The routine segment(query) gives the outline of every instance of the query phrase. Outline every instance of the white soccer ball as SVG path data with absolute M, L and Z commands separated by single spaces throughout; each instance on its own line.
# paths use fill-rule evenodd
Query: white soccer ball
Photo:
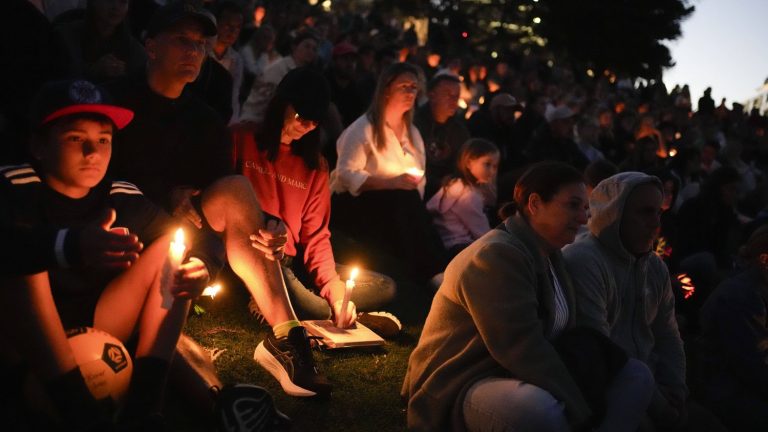
M 119 339 L 103 331 L 88 327 L 80 327 L 66 331 L 68 340 L 87 386 L 95 399 L 100 400 L 108 397 L 119 402 L 128 389 L 132 372 L 132 361 L 126 349 Z

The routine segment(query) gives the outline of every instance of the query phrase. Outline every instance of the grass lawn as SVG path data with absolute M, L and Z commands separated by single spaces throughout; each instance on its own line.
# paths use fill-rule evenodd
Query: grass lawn
M 385 346 L 372 349 L 353 349 L 329 351 L 315 351 L 315 357 L 321 371 L 327 375 L 334 387 L 331 399 L 296 398 L 286 395 L 275 379 L 257 364 L 252 358 L 255 347 L 263 338 L 268 329 L 249 314 L 247 308 L 248 297 L 243 287 L 230 284 L 214 300 L 204 299 L 198 303 L 207 311 L 200 316 L 190 315 L 185 332 L 204 347 L 227 350 L 214 362 L 223 383 L 250 383 L 265 387 L 272 393 L 279 409 L 293 420 L 293 431 L 401 431 L 405 429 L 405 412 L 399 394 L 409 355 L 417 342 L 431 299 L 426 289 L 398 282 L 398 299 L 387 311 L 395 313 L 404 324 L 404 331 L 397 339 L 388 341 Z M 166 410 L 170 431 L 202 431 L 208 429 L 203 418 L 190 412 L 190 406 L 183 403 L 181 395 L 170 391 Z

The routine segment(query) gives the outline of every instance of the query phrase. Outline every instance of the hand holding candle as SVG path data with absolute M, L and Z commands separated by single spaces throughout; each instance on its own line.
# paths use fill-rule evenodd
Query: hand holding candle
M 169 309 L 173 304 L 174 298 L 171 292 L 171 287 L 173 283 L 175 273 L 179 268 L 184 258 L 184 255 L 186 251 L 186 246 L 184 242 L 184 233 L 182 228 L 179 228 L 175 234 L 174 240 L 171 242 L 168 257 L 167 273 L 161 288 L 162 300 L 162 308 Z

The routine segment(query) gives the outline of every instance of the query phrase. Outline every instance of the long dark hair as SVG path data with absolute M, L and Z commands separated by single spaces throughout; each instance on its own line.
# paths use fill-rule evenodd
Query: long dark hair
M 272 162 L 276 160 L 281 143 L 281 134 L 284 124 L 286 108 L 292 104 L 280 94 L 276 93 L 269 102 L 266 109 L 263 123 L 255 135 L 256 144 L 258 149 L 266 152 L 267 159 Z M 316 128 L 307 133 L 298 140 L 292 141 L 290 145 L 292 154 L 300 157 L 309 170 L 313 170 L 321 168 L 327 168 L 327 163 L 321 154 L 322 145 L 320 129 L 321 123 Z

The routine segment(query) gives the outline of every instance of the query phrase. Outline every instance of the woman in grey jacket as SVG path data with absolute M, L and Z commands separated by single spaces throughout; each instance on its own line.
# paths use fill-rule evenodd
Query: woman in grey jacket
M 408 401 L 408 428 L 415 430 L 469 430 L 562 431 L 583 429 L 590 421 L 592 414 L 587 402 L 553 344 L 557 336 L 574 325 L 575 301 L 570 279 L 564 268 L 560 248 L 572 242 L 580 226 L 586 222 L 586 189 L 581 176 L 575 169 L 560 163 L 546 162 L 532 166 L 518 181 L 513 196 L 519 212 L 462 251 L 446 269 L 444 281 L 436 295 L 417 347 L 411 355 L 402 393 Z M 627 379 L 609 388 L 607 414 L 601 428 L 614 431 L 634 430 L 650 398 L 652 383 L 649 370 L 633 360 L 620 371 Z M 634 392 L 638 397 L 636 406 L 627 403 L 619 410 L 610 404 L 623 392 Z

